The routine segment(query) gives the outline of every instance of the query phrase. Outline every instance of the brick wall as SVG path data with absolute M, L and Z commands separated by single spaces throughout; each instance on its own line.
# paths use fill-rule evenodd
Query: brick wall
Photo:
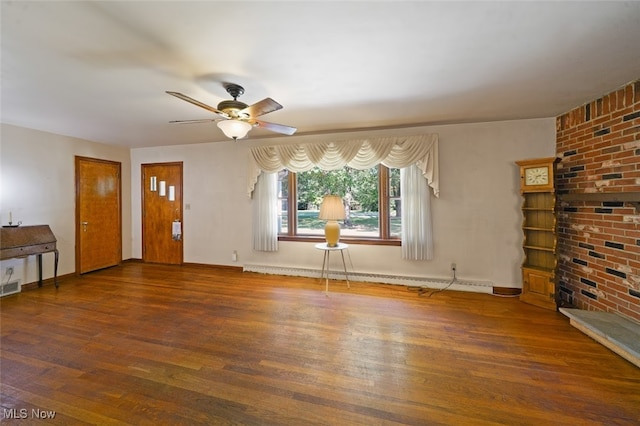
M 559 280 L 561 302 L 582 309 L 615 312 L 640 322 L 640 206 L 637 211 L 632 203 L 604 201 L 562 201 L 559 208 Z M 561 159 L 558 170 L 558 194 L 613 192 L 640 192 L 640 79 L 556 118 L 557 154 Z

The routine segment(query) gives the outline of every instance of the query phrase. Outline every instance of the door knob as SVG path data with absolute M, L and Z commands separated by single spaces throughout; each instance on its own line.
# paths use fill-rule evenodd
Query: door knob
M 87 230 L 88 222 L 82 222 L 83 231 L 86 232 L 87 232 Z

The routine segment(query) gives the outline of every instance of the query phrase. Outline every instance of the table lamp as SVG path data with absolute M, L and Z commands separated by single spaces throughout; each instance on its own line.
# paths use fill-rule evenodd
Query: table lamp
M 324 229 L 327 246 L 332 247 L 337 247 L 340 235 L 340 226 L 336 220 L 345 220 L 345 210 L 342 198 L 336 195 L 328 195 L 324 197 L 320 207 L 319 219 L 323 220 L 327 220 L 327 222 Z

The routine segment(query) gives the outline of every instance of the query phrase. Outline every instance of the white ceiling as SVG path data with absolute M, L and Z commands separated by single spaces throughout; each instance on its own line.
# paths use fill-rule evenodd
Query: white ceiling
M 228 97 L 221 82 L 241 83 L 247 92 L 239 99 L 249 105 L 270 96 L 285 108 L 261 117 L 266 121 L 295 126 L 300 134 L 367 128 L 554 117 L 640 77 L 640 2 L 467 2 L 387 1 L 337 2 L 209 1 L 35 2 L 1 0 L 1 122 L 111 144 L 134 147 L 185 144 L 226 140 L 215 124 L 169 124 L 170 120 L 215 118 L 212 113 L 164 93 L 168 90 L 181 92 L 213 107 Z M 252 139 L 274 134 L 256 128 L 248 135 Z

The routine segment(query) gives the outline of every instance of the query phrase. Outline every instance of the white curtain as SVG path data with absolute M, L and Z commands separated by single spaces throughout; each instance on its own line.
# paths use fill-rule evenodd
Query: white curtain
M 431 231 L 430 202 L 429 186 L 433 191 L 434 196 L 439 197 L 438 144 L 438 134 L 424 134 L 411 136 L 347 140 L 335 142 L 250 147 L 251 157 L 248 194 L 254 196 L 254 204 L 261 204 L 260 209 L 254 208 L 254 246 L 256 250 L 277 251 L 277 172 L 284 169 L 296 172 L 304 172 L 316 167 L 326 170 L 337 170 L 347 166 L 362 170 L 368 169 L 380 163 L 388 167 L 401 169 L 413 166 L 407 186 L 416 187 L 423 186 L 422 192 L 405 192 L 405 187 L 401 186 L 403 213 L 403 228 L 406 214 L 411 225 L 402 232 L 403 259 L 424 260 L 431 259 L 433 255 Z M 263 175 L 273 175 L 273 204 L 267 204 L 260 183 Z
M 401 219 L 402 227 L 402 258 L 410 260 L 431 260 L 433 256 L 433 248 L 432 227 L 429 189 L 420 169 L 414 165 L 401 169 L 401 191 L 402 215 Z
M 333 142 L 269 146 L 250 147 L 251 155 L 250 173 L 248 185 L 248 194 L 251 195 L 256 181 L 261 172 L 277 172 L 283 169 L 287 169 L 294 172 L 302 172 L 310 170 L 316 166 L 324 170 L 337 170 L 347 166 L 361 170 L 369 169 L 381 163 L 387 167 L 400 168 L 416 164 L 420 169 L 437 198 L 439 194 L 438 151 L 438 134 L 425 134 L 403 137 L 394 137 L 348 140 Z
M 277 173 L 261 173 L 257 180 L 253 196 L 253 249 L 259 251 L 278 251 L 278 216 L 277 207 L 278 203 L 277 184 Z

